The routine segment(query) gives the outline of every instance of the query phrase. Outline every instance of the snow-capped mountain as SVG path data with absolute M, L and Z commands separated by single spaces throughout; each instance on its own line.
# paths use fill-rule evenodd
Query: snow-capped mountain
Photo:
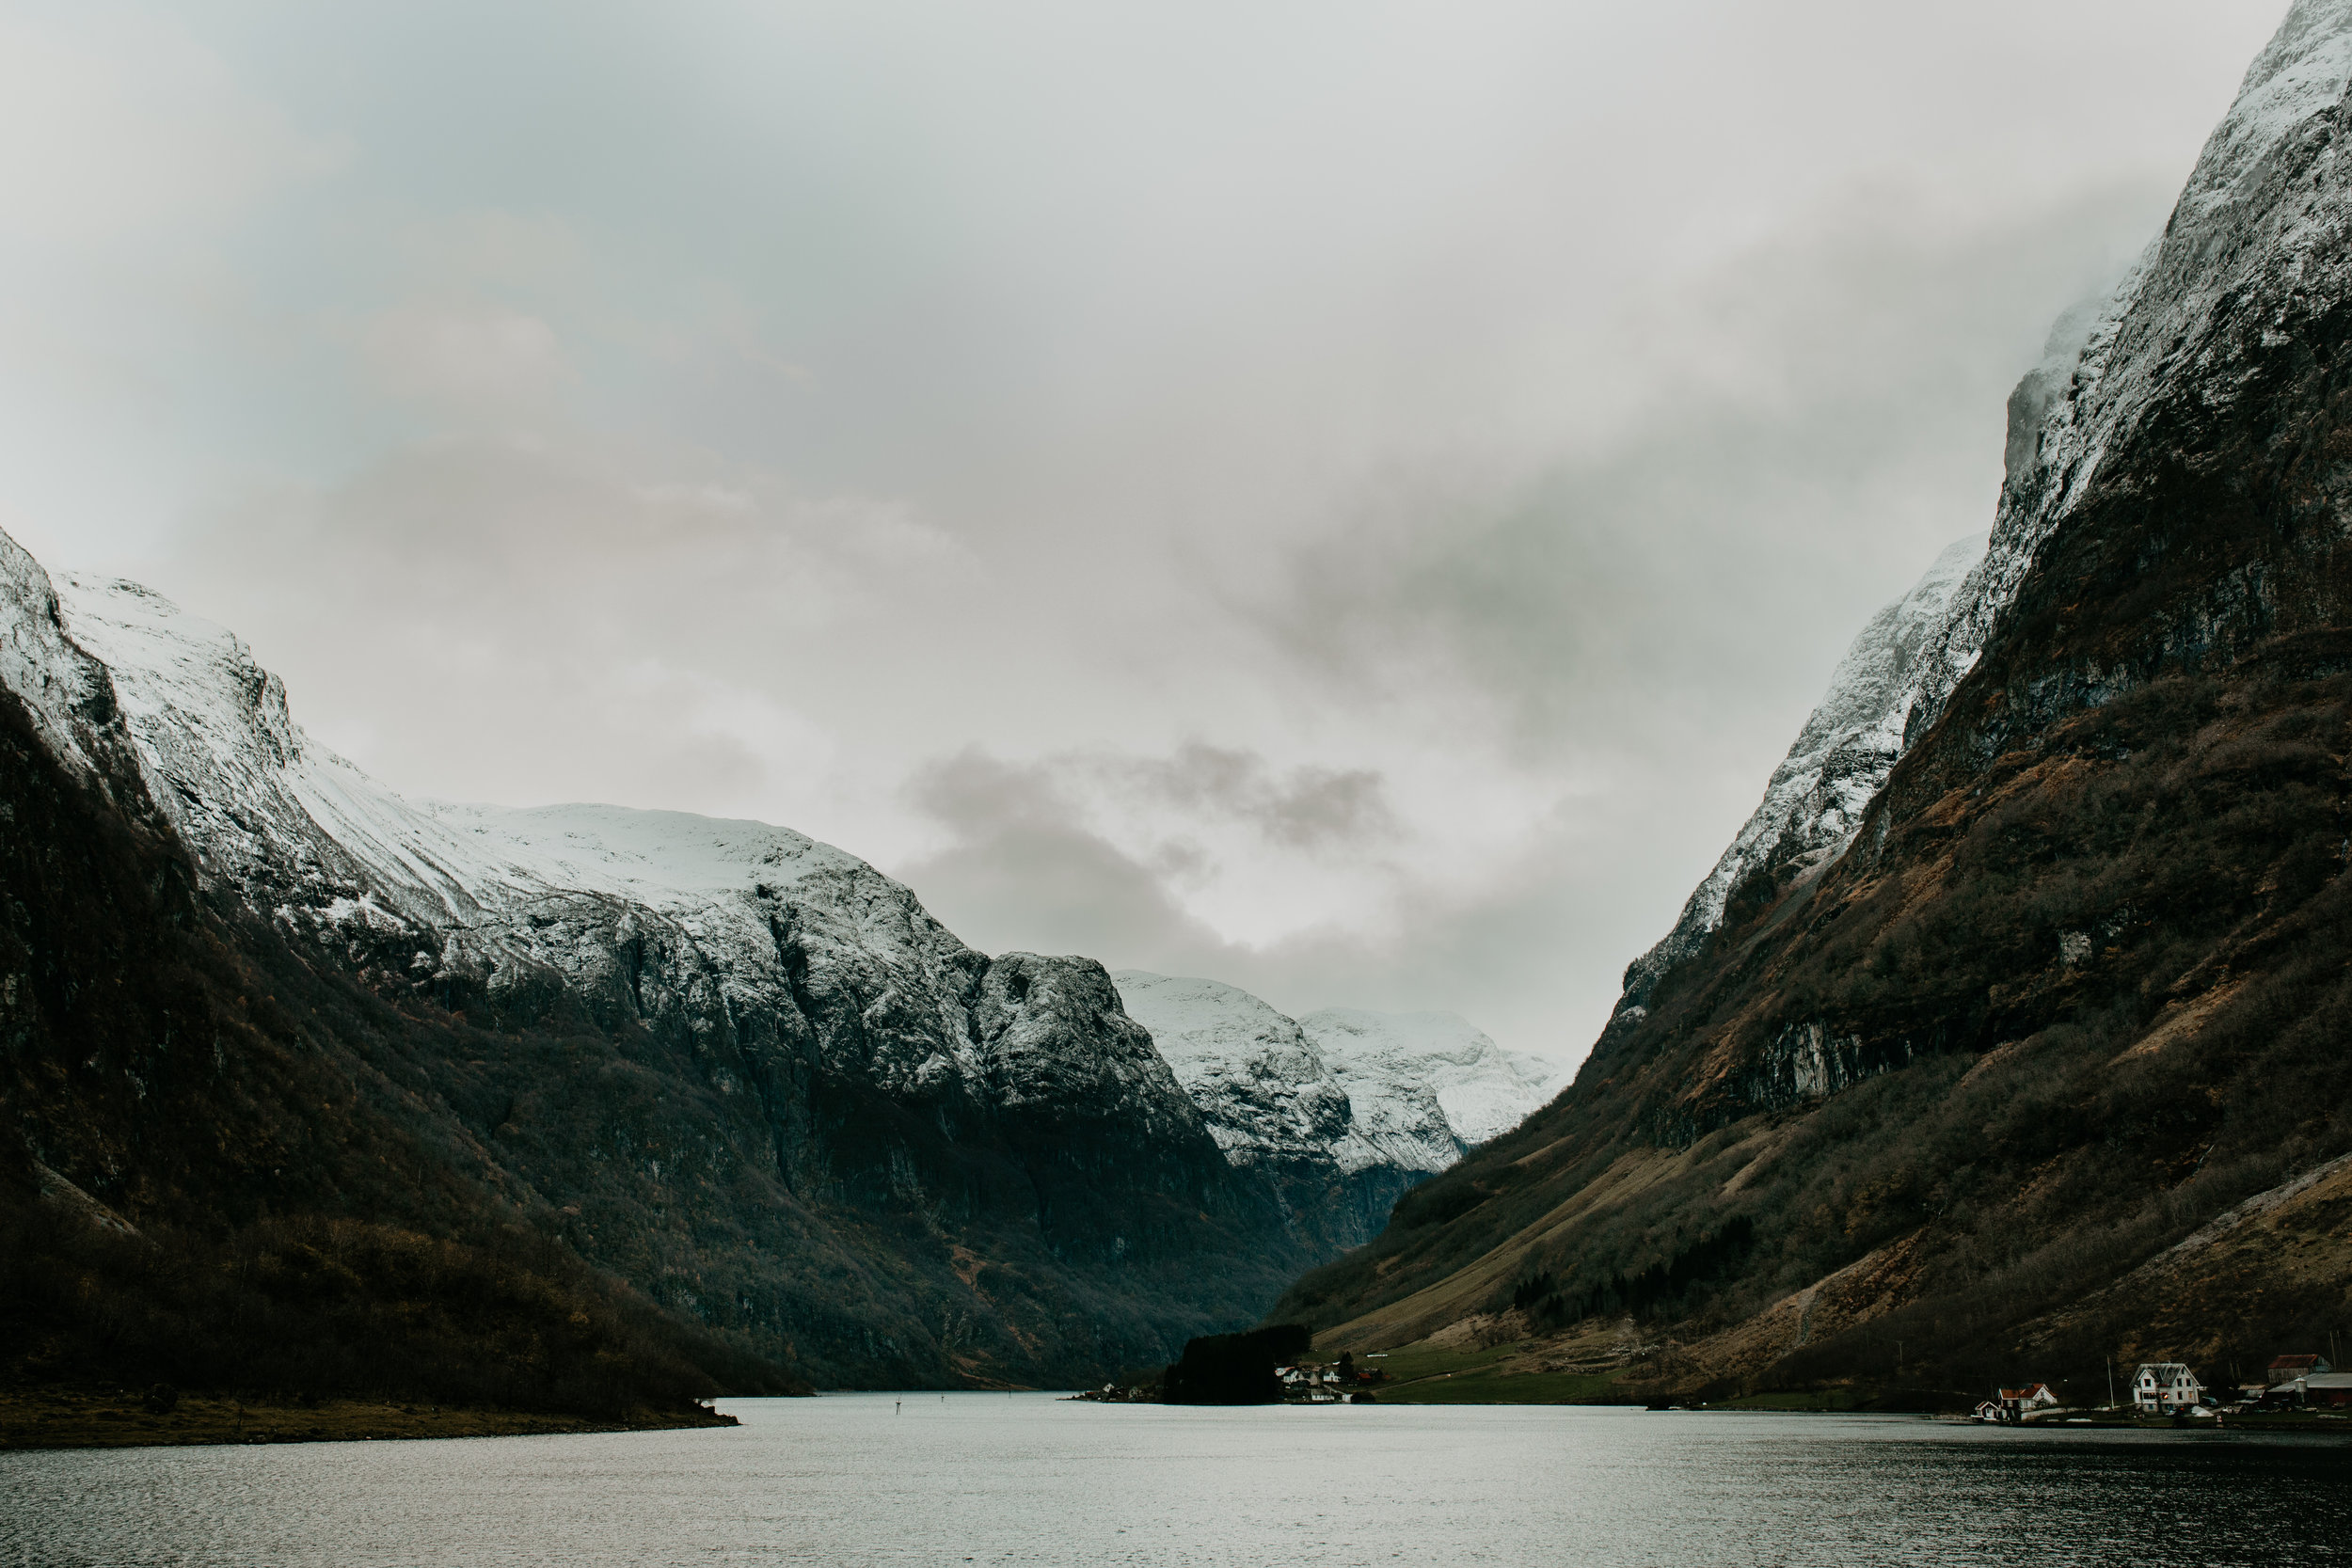
M 512 809 L 408 800 L 308 737 L 291 716 L 284 688 L 235 637 L 132 583 L 49 575 L 0 535 L 0 684 L 56 763 L 192 861 L 225 950 L 325 977 L 303 1027 L 450 1166 L 441 1180 L 473 1184 L 648 1291 L 823 1381 L 1058 1380 L 1172 1354 L 1188 1335 L 1251 1320 L 1288 1273 L 1317 1256 L 1259 1174 L 1235 1168 L 1099 964 L 1086 958 L 975 953 L 931 918 L 910 891 L 854 857 L 780 827 L 594 805 Z M 373 1013 L 331 987 L 353 984 L 393 1007 Z M 388 1028 L 406 1041 L 396 1060 L 380 1059 Z
M 1515 1126 L 1562 1082 L 1547 1064 L 1508 1053 L 1454 1014 L 1396 1015 L 1327 1008 L 1294 1022 L 1248 991 L 1214 980 L 1122 970 L 1113 975 L 1129 1015 L 1144 1024 L 1205 1118 L 1218 1146 L 1237 1166 L 1267 1172 L 1297 1225 L 1341 1247 L 1354 1246 L 1378 1230 L 1396 1196 L 1416 1181 L 1454 1164 L 1470 1148 Z
M 1629 974 L 1627 998 L 1572 1087 L 1494 1153 L 1474 1153 L 1411 1199 L 1408 1223 L 1298 1284 L 1273 1315 L 1312 1315 L 1330 1348 L 1375 1349 L 1518 1310 L 1531 1330 L 1590 1331 L 1630 1313 L 1645 1343 L 1679 1347 L 1617 1382 L 1658 1402 L 1787 1388 L 1962 1386 L 1979 1367 L 2076 1345 L 2136 1345 L 2141 1356 L 2245 1358 L 2284 1337 L 2320 1338 L 2352 1264 L 2323 1192 L 2341 1173 L 2347 871 L 2343 741 L 2352 712 L 2352 0 L 2296 0 L 2205 149 L 2161 235 L 2104 303 L 2069 315 L 2010 399 L 2006 476 L 1985 555 L 1954 588 L 1948 556 L 1914 607 L 1865 633 L 1860 662 L 1909 673 L 1891 689 L 1840 679 L 1758 815 L 1669 943 Z M 1859 735 L 1864 766 L 1828 795 L 1803 782 L 1825 732 Z M 2272 1235 L 2211 1245 L 2257 1212 Z M 1897 1369 L 1887 1352 L 1905 1334 L 1931 1347 Z
M 770 824 L 584 804 L 516 809 L 408 799 L 310 738 L 293 718 L 284 686 L 230 633 L 130 582 L 47 573 L 0 535 L 0 681 L 24 703 L 48 750 L 185 846 L 205 887 L 284 942 L 397 1004 L 516 1037 L 580 1029 L 657 1051 L 658 1074 L 594 1115 L 576 1104 L 580 1085 L 465 1048 L 464 1073 L 508 1083 L 502 1091 L 468 1086 L 485 1152 L 535 1143 L 520 1202 L 576 1212 L 585 1185 L 624 1180 L 628 1218 L 601 1226 L 589 1250 L 616 1270 L 712 1311 L 786 1325 L 830 1313 L 837 1326 L 785 1338 L 814 1376 L 928 1378 L 1061 1365 L 1039 1331 L 1077 1293 L 1097 1323 L 1125 1322 L 1120 1339 L 1058 1353 L 1121 1363 L 1172 1352 L 1167 1334 L 1252 1315 L 1282 1277 L 1376 1230 L 1398 1193 L 1538 1101 L 1531 1074 L 1458 1021 L 1346 1015 L 1318 1036 L 1239 992 L 1196 981 L 1190 1027 L 1146 1032 L 1090 959 L 975 953 L 931 917 L 911 891 L 846 852 Z M 759 1229 L 787 1199 L 811 1207 L 788 1239 L 655 1243 L 662 1226 Z M 898 1277 L 863 1320 L 827 1299 L 846 1258 Z M 875 1255 L 875 1216 L 917 1227 L 913 1259 Z M 748 1169 L 774 1172 L 772 1198 L 716 1196 Z M 699 1165 L 707 1212 L 679 1204 L 675 1185 Z M 735 1277 L 732 1308 L 712 1307 L 711 1279 Z M 802 1259 L 787 1289 L 763 1259 Z M 709 1094 L 701 1120 L 669 1112 Z
M 1654 984 L 1722 924 L 1726 898 L 1758 870 L 1812 875 L 1845 852 L 1862 815 L 1903 754 L 1921 740 L 1972 669 L 2046 544 L 2092 490 L 2109 453 L 2125 448 L 2171 384 L 2197 384 L 2225 398 L 2253 349 L 2284 336 L 2352 286 L 2352 258 L 2332 187 L 2342 179 L 2338 135 L 2352 74 L 2352 12 L 2333 0 L 2299 0 L 2249 69 L 2230 112 L 2211 135 L 2167 228 L 2105 297 L 2064 313 L 2010 402 L 2004 483 L 1989 539 L 1950 546 L 1911 593 L 1878 615 L 1858 636 L 1751 818 L 1687 904 L 1672 933 L 1629 966 L 1613 1032 L 1637 1022 Z M 2137 683 L 2137 672 L 2097 660 L 2043 677 L 2010 722 L 2031 727 L 2033 712 L 2078 701 L 2101 702 Z M 2215 619 L 2265 612 L 2256 582 L 2232 606 L 2215 606 Z
M 769 824 L 596 805 L 512 809 L 407 800 L 307 737 L 291 717 L 282 682 L 260 669 L 238 638 L 135 584 L 66 575 L 60 600 L 66 633 L 104 666 L 156 797 L 211 875 L 288 931 L 342 949 L 362 970 L 428 987 L 452 1004 L 476 994 L 500 1006 L 554 988 L 648 1017 L 676 1012 L 702 1028 L 725 1020 L 743 1029 L 804 1012 L 799 1002 L 859 999 L 859 1029 L 819 1032 L 827 1064 L 894 1094 L 950 1092 L 990 1109 L 1072 1095 L 1136 1119 L 1138 1133 L 1195 1137 L 1200 1120 L 1141 1030 L 1106 1026 L 1082 1040 L 981 1020 L 993 1004 L 1014 1007 L 1043 976 L 1083 989 L 1102 972 L 1085 961 L 1020 956 L 1010 971 L 967 948 L 929 915 L 910 891 L 845 852 Z
M 2232 107 L 2209 137 L 2166 227 L 2101 306 L 2060 322 L 2043 361 L 2011 398 L 2009 471 L 1985 559 L 1972 574 L 1942 635 L 1923 657 L 1942 668 L 1912 719 L 1908 742 L 1915 743 L 1970 669 L 2055 533 L 2091 499 L 2114 454 L 2128 449 L 2181 386 L 2224 404 L 2243 392 L 2253 361 L 2312 329 L 2352 291 L 2352 252 L 2345 245 L 2344 129 L 2352 91 L 2352 10 L 2337 0 L 2296 0 L 2275 36 L 2251 64 Z M 2047 680 L 2035 706 L 2109 698 L 2141 679 L 2141 672 L 2089 661 Z M 2184 628 L 2176 642 L 2194 642 L 2238 614 L 2268 614 L 2258 581 L 2232 606 L 2215 605 L 2212 626 Z

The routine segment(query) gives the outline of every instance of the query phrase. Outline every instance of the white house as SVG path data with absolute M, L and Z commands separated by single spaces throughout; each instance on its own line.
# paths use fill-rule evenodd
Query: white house
M 2018 1388 L 2005 1387 L 1999 1390 L 1999 1404 L 2009 1419 L 2017 1420 L 2035 1412 L 2058 1407 L 2060 1402 L 2045 1384 L 2036 1382 Z
M 1277 1367 L 1276 1374 L 1283 1385 L 1286 1398 L 1303 1399 L 1308 1402 L 1337 1402 L 1341 1397 L 1337 1390 L 1338 1374 L 1327 1368 L 1309 1365 Z
M 2139 1365 L 2132 1385 L 2134 1404 L 2144 1413 L 2171 1414 L 2196 1408 L 2204 1389 L 2186 1365 L 2180 1363 L 2144 1363 Z

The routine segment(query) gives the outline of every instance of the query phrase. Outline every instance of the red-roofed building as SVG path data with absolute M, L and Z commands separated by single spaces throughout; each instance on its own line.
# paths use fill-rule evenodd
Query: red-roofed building
M 2037 1382 L 2021 1387 L 1999 1389 L 1999 1403 L 2008 1419 L 2017 1420 L 2033 1412 L 2057 1407 L 2060 1402 L 2045 1384 Z
M 2333 1369 L 2325 1357 L 2315 1354 L 2283 1354 L 2275 1358 L 2268 1368 L 2266 1381 L 2272 1386 L 2293 1382 L 2298 1378 L 2332 1372 Z

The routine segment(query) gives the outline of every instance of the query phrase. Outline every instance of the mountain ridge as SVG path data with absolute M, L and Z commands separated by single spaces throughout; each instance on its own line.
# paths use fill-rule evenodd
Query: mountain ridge
M 1724 1397 L 1773 1387 L 1950 1402 L 1987 1382 L 2045 1377 L 2093 1402 L 2081 1370 L 2131 1354 L 2226 1367 L 2321 1331 L 2345 1309 L 2352 1265 L 2335 1163 L 2352 1144 L 2352 1054 L 2344 1042 L 2352 732 L 2352 174 L 2341 151 L 2352 128 L 2352 4 L 2297 0 L 2205 148 L 2166 230 L 2103 307 L 2060 325 L 2052 356 L 2011 396 L 2008 469 L 1986 553 L 1914 658 L 1919 684 L 1890 767 L 1830 854 L 1742 865 L 1713 927 L 1629 974 L 1627 998 L 1567 1092 L 1521 1128 L 1407 1196 L 1371 1247 L 1295 1281 L 1276 1313 L 1311 1319 L 1330 1346 L 1365 1350 L 1444 1333 L 1498 1343 L 1532 1336 L 1527 1369 L 1588 1370 L 1626 1397 Z M 2270 1253 L 2218 1243 L 2205 1227 L 2250 1203 Z

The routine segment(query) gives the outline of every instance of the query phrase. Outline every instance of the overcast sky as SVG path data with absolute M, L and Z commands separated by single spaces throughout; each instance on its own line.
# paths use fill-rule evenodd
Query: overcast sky
M 0 523 L 49 563 L 134 576 L 246 637 L 312 734 L 408 793 L 516 803 L 593 799 L 775 820 L 899 875 L 967 942 L 1229 979 L 1293 1013 L 1329 1005 L 1458 1010 L 1513 1047 L 1579 1058 L 1605 1018 L 1625 963 L 1657 939 L 1745 816 L 1852 633 L 1956 538 L 1986 529 L 1998 487 L 2004 397 L 2061 309 L 2107 281 L 2151 235 L 2284 0 L 1808 0 L 836 4 L 73 4 L 0 7 Z

